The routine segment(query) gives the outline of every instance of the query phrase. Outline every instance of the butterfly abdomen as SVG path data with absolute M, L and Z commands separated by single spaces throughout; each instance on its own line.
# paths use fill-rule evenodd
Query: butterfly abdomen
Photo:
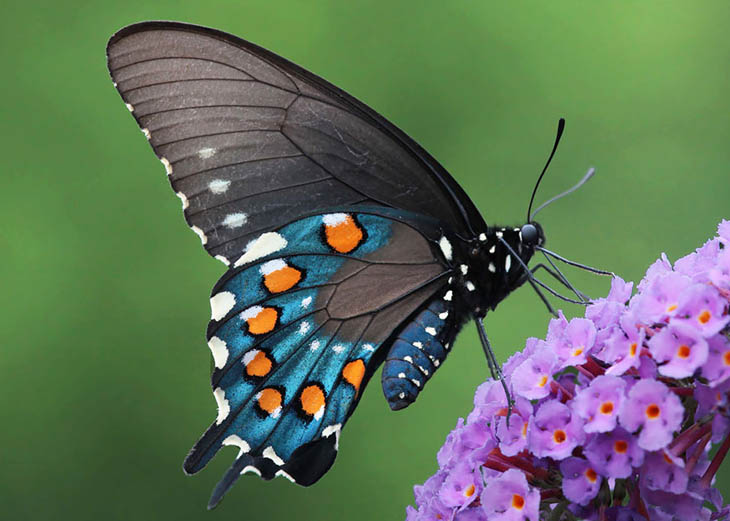
M 382 374 L 382 388 L 391 409 L 398 410 L 406 407 L 414 401 L 427 382 L 445 359 L 462 322 L 453 303 L 454 293 L 447 289 L 443 294 L 439 294 L 430 304 L 413 318 L 398 334 L 387 355 Z

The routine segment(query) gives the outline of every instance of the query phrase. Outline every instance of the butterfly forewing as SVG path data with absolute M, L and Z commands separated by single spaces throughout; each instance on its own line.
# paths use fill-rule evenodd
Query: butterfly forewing
M 127 27 L 114 36 L 108 46 L 108 64 L 115 84 L 167 170 L 173 187 L 183 201 L 186 218 L 211 254 L 229 263 L 256 235 L 304 213 L 346 204 L 379 204 L 430 215 L 457 229 L 484 228 L 484 223 L 468 197 L 439 164 L 406 135 L 369 108 L 322 79 L 253 44 L 218 31 L 183 24 L 150 22 Z

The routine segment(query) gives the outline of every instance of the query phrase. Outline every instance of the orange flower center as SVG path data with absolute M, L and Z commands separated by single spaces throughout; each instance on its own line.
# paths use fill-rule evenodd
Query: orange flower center
M 677 309 L 678 305 L 677 304 L 673 304 L 669 306 L 668 305 L 667 312 L 671 312 Z
M 464 493 L 466 497 L 470 497 L 474 494 L 475 490 L 475 488 L 474 484 L 470 484 L 465 491 L 465 493 Z
M 614 451 L 617 453 L 622 454 L 626 452 L 628 448 L 628 443 L 624 440 L 617 440 L 614 444 Z
M 586 479 L 592 483 L 595 483 L 597 479 L 597 474 L 592 468 L 588 468 L 585 472 Z
M 560 444 L 566 441 L 567 437 L 566 433 L 562 429 L 558 429 L 554 431 L 554 433 L 553 438 L 555 442 L 556 443 Z
M 638 347 L 636 342 L 635 342 L 631 344 L 630 349 L 630 356 L 634 357 L 636 355 L 637 349 Z
M 512 498 L 512 504 L 513 508 L 520 510 L 524 507 L 525 502 L 524 498 L 520 495 L 518 494 L 514 494 Z
M 711 314 L 708 310 L 704 310 L 698 317 L 698 321 L 702 324 L 706 324 L 711 318 Z
M 548 378 L 547 376 L 543 376 L 538 384 L 539 387 L 544 387 L 546 384 L 548 380 Z
M 603 402 L 600 407 L 600 412 L 603 414 L 607 415 L 612 413 L 614 409 L 614 406 L 612 402 L 608 401 L 607 402 Z
M 677 353 L 678 357 L 683 358 L 688 358 L 690 355 L 691 351 L 690 347 L 684 344 L 679 346 Z
M 730 351 L 726 351 L 723 355 L 723 361 L 725 365 L 730 365 Z
M 660 415 L 660 409 L 658 405 L 654 404 L 650 404 L 646 409 L 645 413 L 648 419 L 655 419 L 659 417 Z

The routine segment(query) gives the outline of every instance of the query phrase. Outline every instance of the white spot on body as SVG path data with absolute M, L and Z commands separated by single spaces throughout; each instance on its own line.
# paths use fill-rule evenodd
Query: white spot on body
M 189 207 L 189 201 L 185 194 L 181 192 L 176 192 L 177 197 L 181 199 L 182 205 L 182 209 L 185 210 Z
M 441 362 L 437 359 L 433 359 L 432 362 L 434 365 L 434 367 L 439 367 L 440 363 Z
M 261 477 L 261 471 L 257 468 L 251 465 L 247 465 L 249 466 L 244 467 L 241 472 L 240 474 L 242 475 L 247 473 L 251 473 L 255 474 L 260 477 Z
M 466 286 L 467 290 L 471 292 L 475 291 L 475 287 L 473 283 L 470 281 L 466 281 Z
M 225 397 L 225 391 L 220 387 L 215 389 L 214 394 L 215 399 L 217 404 L 218 412 L 216 420 L 216 425 L 220 425 L 228 416 L 230 412 L 230 408 L 228 400 Z
M 248 219 L 248 215 L 241 212 L 228 214 L 222 222 L 223 225 L 230 229 L 238 228 L 242 226 L 246 223 Z
M 203 231 L 203 230 L 196 226 L 192 226 L 191 229 L 198 235 L 200 239 L 202 244 L 205 245 L 207 242 L 207 237 Z
M 430 375 L 429 374 L 429 371 L 423 367 L 421 366 L 417 366 L 420 371 L 426 376 Z
M 490 255 L 491 254 L 494 254 L 496 249 L 496 245 L 492 245 L 489 250 Z
M 449 313 L 448 311 L 444 311 L 438 315 L 439 319 L 444 320 L 448 317 Z
M 488 270 L 492 273 L 494 273 L 496 272 L 496 268 L 493 262 L 490 262 L 488 266 Z
M 415 379 L 411 379 L 411 381 L 415 386 L 420 388 L 421 384 L 419 380 Z
M 231 180 L 214 179 L 208 184 L 208 188 L 212 193 L 216 194 L 220 194 L 224 193 L 228 190 L 231 183 Z
M 495 234 L 497 238 L 502 238 L 503 236 L 503 232 L 501 231 L 497 231 Z
M 204 159 L 206 159 L 211 157 L 216 154 L 216 149 L 214 148 L 206 147 L 199 150 L 198 153 L 199 158 Z
M 432 336 L 436 336 L 437 332 L 435 328 L 431 327 L 426 327 L 425 330 L 425 332 Z
M 226 342 L 216 336 L 212 336 L 208 342 L 208 345 L 213 357 L 214 361 L 214 366 L 219 369 L 222 369 L 225 365 L 227 361 L 229 354 Z
M 275 463 L 280 466 L 284 465 L 284 460 L 279 457 L 272 446 L 268 446 L 270 447 L 265 448 L 262 454 L 265 458 L 269 459 Z
M 439 246 L 447 261 L 451 261 L 453 254 L 452 246 L 448 239 L 443 235 L 439 241 Z
M 235 305 L 235 296 L 232 292 L 224 291 L 217 294 L 210 298 L 211 312 L 211 319 L 218 321 L 225 317 Z
M 309 322 L 305 321 L 301 323 L 299 327 L 298 332 L 300 335 L 304 335 L 311 329 L 311 325 Z
M 461 264 L 460 267 L 460 269 L 463 275 L 466 275 L 468 272 L 468 266 L 464 264 Z
M 423 344 L 421 342 L 415 341 L 417 342 L 413 342 L 412 345 L 420 350 L 421 349 L 423 349 Z
M 165 167 L 166 173 L 169 177 L 172 173 L 172 166 L 170 162 L 164 157 L 160 157 L 160 160 L 164 167 Z
M 221 255 L 216 255 L 215 258 L 223 263 L 227 266 L 230 265 L 230 261 L 225 257 Z
M 487 241 L 487 237 L 485 233 L 481 233 L 478 238 L 479 238 L 479 240 L 483 242 Z
M 413 360 L 412 357 L 408 356 L 406 356 L 402 359 L 405 361 L 411 364 L 413 364 Z
M 447 301 L 451 301 L 453 297 L 453 292 L 452 290 L 448 290 L 444 296 L 444 300 Z
M 400 394 L 398 395 L 400 399 L 404 399 L 405 398 L 405 394 L 404 392 L 400 392 L 402 393 L 398 393 Z
M 505 260 L 505 271 L 509 271 L 511 266 L 511 256 L 508 255 Z
M 266 232 L 257 238 L 251 241 L 247 246 L 244 254 L 234 263 L 234 267 L 238 267 L 249 262 L 253 261 L 285 248 L 288 244 L 285 238 L 276 232 Z
M 250 447 L 248 443 L 237 435 L 233 434 L 227 437 L 222 441 L 222 445 L 227 446 L 235 446 L 239 447 L 240 451 L 237 458 L 241 456 L 241 455 L 250 451 Z
M 310 306 L 312 301 L 312 297 L 311 296 L 304 298 L 301 302 L 301 306 L 302 308 L 306 308 Z
M 284 477 L 293 483 L 296 483 L 295 479 L 290 475 L 284 471 L 282 470 L 278 470 L 275 474 L 275 476 L 280 477 Z

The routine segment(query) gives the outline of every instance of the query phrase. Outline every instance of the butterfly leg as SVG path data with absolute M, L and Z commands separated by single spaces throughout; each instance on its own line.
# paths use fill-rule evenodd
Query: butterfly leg
M 548 261 L 554 269 L 550 268 L 544 264 L 540 263 L 534 266 L 530 271 L 534 274 L 540 269 L 544 269 L 548 274 L 554 278 L 566 288 L 573 292 L 576 296 L 586 302 L 591 298 L 573 286 L 561 271 L 560 271 L 548 257 Z
M 475 316 L 475 320 L 481 344 L 486 356 L 491 375 L 494 380 L 499 380 L 504 390 L 508 405 L 507 422 L 509 422 L 509 417 L 514 403 L 508 388 L 499 364 L 489 342 L 482 320 Z

